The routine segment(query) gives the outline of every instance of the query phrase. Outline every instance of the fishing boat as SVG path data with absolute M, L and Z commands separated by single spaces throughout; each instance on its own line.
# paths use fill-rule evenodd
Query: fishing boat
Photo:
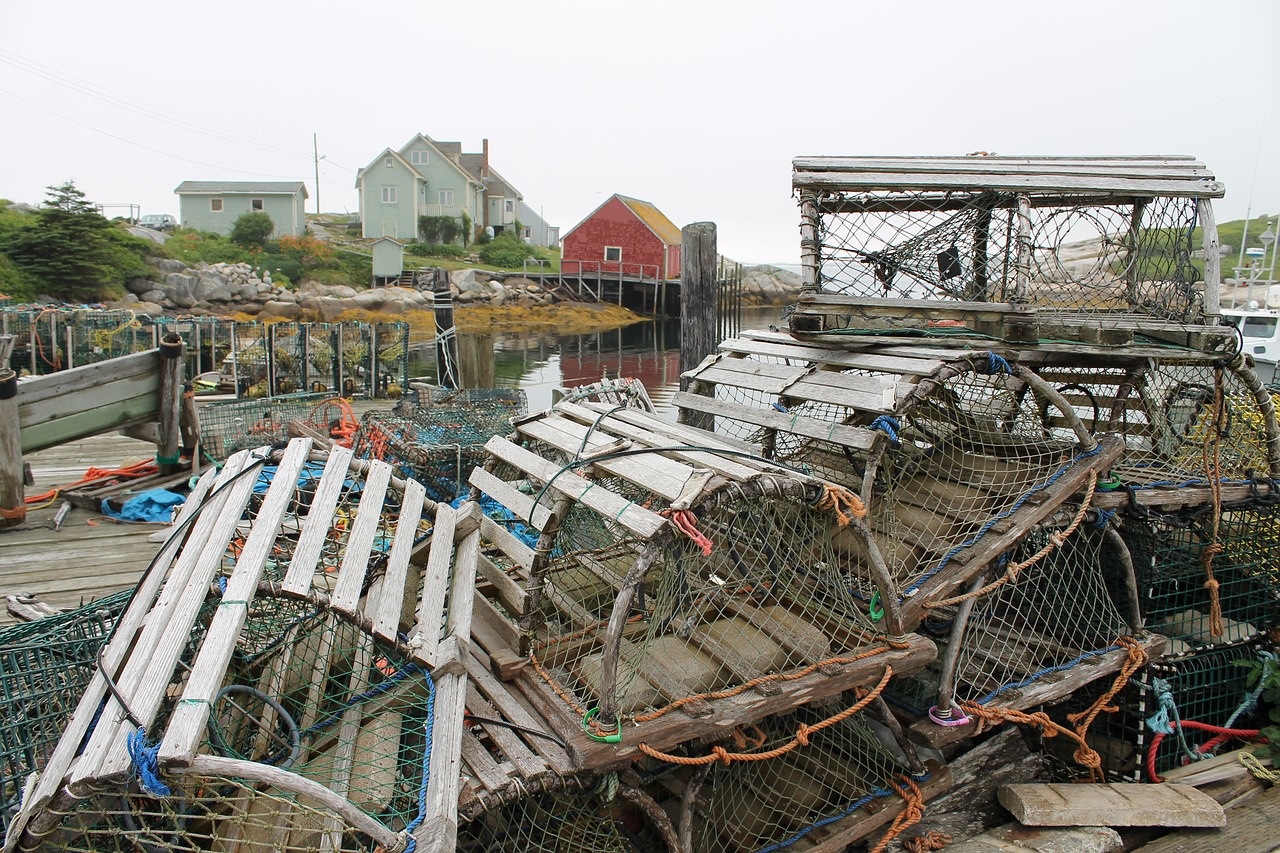
M 1277 363 L 1280 358 L 1280 305 L 1280 285 L 1273 285 L 1269 290 L 1265 306 L 1253 299 L 1245 308 L 1221 308 L 1223 320 L 1238 329 L 1241 339 L 1241 351 L 1253 357 L 1259 378 L 1266 384 L 1274 383 Z

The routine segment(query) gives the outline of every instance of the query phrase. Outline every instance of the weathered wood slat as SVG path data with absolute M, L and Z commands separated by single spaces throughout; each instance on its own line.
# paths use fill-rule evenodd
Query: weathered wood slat
M 533 716 L 512 692 L 490 672 L 482 663 L 472 656 L 468 656 L 464 663 L 472 684 L 501 713 L 502 718 L 525 728 L 552 734 L 546 722 Z M 572 769 L 573 764 L 564 748 L 544 738 L 522 735 L 533 750 L 540 756 L 558 773 L 566 773 Z
M 335 610 L 349 614 L 356 612 L 382 514 L 383 505 L 391 473 L 390 465 L 376 461 L 366 475 L 355 517 L 350 529 L 336 585 L 331 595 L 330 604 Z
M 863 191 L 871 189 L 956 191 L 977 188 L 1027 193 L 1111 193 L 1146 196 L 1205 198 L 1222 198 L 1225 194 L 1225 187 L 1221 182 L 1212 180 L 1181 180 L 1169 178 L 1129 178 L 1080 175 L 1030 175 L 1021 173 L 976 175 L 960 173 L 938 173 L 911 175 L 891 172 L 852 173 L 795 171 L 792 177 L 792 188 L 834 191 Z
M 481 518 L 481 533 L 483 538 L 495 545 L 508 557 L 515 563 L 527 570 L 533 566 L 534 550 L 514 535 L 502 524 L 495 521 L 486 515 Z
M 193 756 L 205 729 L 215 695 L 222 684 L 235 647 L 235 641 L 246 620 L 267 560 L 275 543 L 280 524 L 294 495 L 298 476 L 311 450 L 311 440 L 298 440 L 290 443 L 282 459 L 223 593 L 224 603 L 215 614 L 193 665 L 183 692 L 184 701 L 173 711 L 161 746 L 160 759 L 163 764 L 187 764 Z
M 99 387 L 109 383 L 134 377 L 154 376 L 158 387 L 160 367 L 160 357 L 158 348 L 147 351 L 124 356 L 97 363 L 69 369 L 23 382 L 20 386 L 19 403 L 36 403 L 61 397 L 77 392 Z
M 477 562 L 478 571 L 480 576 L 493 585 L 504 607 L 514 614 L 522 615 L 526 612 L 528 594 L 516 581 L 485 555 L 479 555 Z
M 470 484 L 500 503 L 517 517 L 538 530 L 542 530 L 550 517 L 550 510 L 542 506 L 535 507 L 531 496 L 527 495 L 480 467 L 472 469 L 469 479 Z
M 677 392 L 671 401 L 677 406 L 732 419 L 762 427 L 838 444 L 862 451 L 869 451 L 880 434 L 869 430 L 837 423 L 826 423 L 802 416 L 783 413 L 776 410 L 748 407 L 685 392 Z
M 475 639 L 489 652 L 504 648 L 514 651 L 519 651 L 521 644 L 521 636 L 518 628 L 500 614 L 478 589 L 473 596 L 472 632 Z
M 131 710 L 144 726 L 151 724 L 167 689 L 180 654 L 191 638 L 191 629 L 254 487 L 255 477 L 248 474 L 215 491 L 203 509 L 170 574 L 165 586 L 135 646 L 135 653 L 115 679 L 121 695 L 129 698 Z M 124 718 L 122 710 L 103 714 L 71 778 L 72 787 L 91 777 L 125 772 L 130 764 L 124 739 L 134 726 Z M 224 466 L 223 473 L 239 474 L 249 461 L 250 454 L 237 455 Z
M 486 443 L 485 449 L 494 456 L 526 471 L 539 480 L 552 483 L 550 488 L 578 501 L 607 519 L 615 521 L 636 535 L 647 538 L 653 535 L 666 524 L 666 519 L 604 489 L 595 489 L 594 484 L 568 471 L 561 471 L 560 467 L 500 437 L 494 437 Z
M 458 795 L 461 781 L 461 758 L 465 731 L 463 723 L 466 695 L 466 675 L 445 675 L 438 678 L 435 703 L 437 728 L 433 735 L 433 743 L 428 765 L 430 775 L 425 801 L 425 814 L 430 816 L 414 833 L 418 849 L 425 851 L 452 851 L 456 848 Z
M 434 661 L 437 648 L 443 637 L 443 629 L 445 625 L 445 609 L 451 559 L 453 555 L 454 535 L 456 524 L 456 512 L 452 507 L 442 504 L 437 509 L 428 557 L 422 581 L 419 604 L 416 614 L 416 622 L 411 637 L 417 646 L 415 656 L 420 662 L 427 663 Z
M 473 734 L 464 732 L 461 743 L 461 761 L 468 775 L 478 780 L 483 788 L 490 792 L 502 790 L 510 784 L 511 778 L 508 774 L 502 771 L 498 763 Z
M 547 763 L 522 741 L 519 733 L 505 726 L 479 724 L 524 779 L 533 779 L 547 771 Z M 500 713 L 481 693 L 474 684 L 469 682 L 467 689 L 467 709 L 479 716 L 491 719 L 502 719 Z
M 1124 178 L 1148 178 L 1194 180 L 1212 180 L 1215 176 L 1199 161 L 1160 157 L 1122 160 L 1110 158 L 1090 160 L 1070 158 L 1031 158 L 984 156 L 980 157 L 895 158 L 821 157 L 800 157 L 793 159 L 793 169 L 802 172 L 876 173 L 925 174 L 972 174 L 978 180 L 987 175 L 1023 174 L 1045 176 L 1061 175 Z
M 349 448 L 334 447 L 330 452 L 306 518 L 303 524 L 290 566 L 283 582 L 284 591 L 293 595 L 305 596 L 311 588 L 318 563 L 332 525 L 333 517 L 348 471 L 348 466 L 353 454 Z
M 999 802 L 1025 826 L 1159 826 L 1186 827 L 1222 827 L 1227 821 L 1223 808 L 1213 798 L 1191 786 L 1175 784 L 1154 785 L 1134 783 L 1081 785 L 1057 783 L 1003 785 L 998 792 Z
M 807 345 L 796 339 L 791 339 L 792 343 L 777 343 L 736 337 L 721 343 L 719 348 L 722 352 L 787 359 L 848 369 L 856 369 L 897 374 L 904 376 L 928 376 L 945 362 L 938 359 L 905 358 L 866 353 L 851 352 Z
M 381 595 L 374 604 L 372 616 L 373 632 L 376 636 L 390 643 L 396 642 L 409 588 L 409 565 L 425 500 L 425 488 L 415 480 L 408 480 L 406 484 L 397 521 L 396 535 L 390 551 Z
M 460 535 L 455 550 L 456 556 L 448 608 L 448 636 L 455 639 L 464 655 L 469 643 L 480 543 L 480 534 L 478 520 L 480 513 L 478 504 L 467 502 L 459 511 L 456 529 Z M 473 521 L 469 531 L 463 534 L 467 521 Z

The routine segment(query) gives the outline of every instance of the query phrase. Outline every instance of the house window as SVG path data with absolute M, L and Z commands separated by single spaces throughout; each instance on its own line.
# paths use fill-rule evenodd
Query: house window
M 531 228 L 525 227 L 523 231 L 523 236 L 526 238 L 531 238 Z
M 382 203 L 395 204 L 397 201 L 397 187 L 393 186 L 382 186 Z
M 219 198 L 212 198 L 210 201 L 210 208 L 212 212 L 221 212 L 223 209 L 223 199 Z
M 251 199 L 251 210 L 256 211 L 262 211 L 264 208 L 264 199 Z
M 390 168 L 393 166 L 393 158 L 389 156 L 385 158 L 384 163 L 385 167 Z
M 606 246 L 604 250 L 604 260 L 607 262 L 620 262 L 622 257 L 622 248 Z
M 514 200 L 509 199 L 505 201 L 505 211 L 508 213 L 514 213 Z
M 410 155 L 411 159 L 410 162 L 415 165 L 425 165 L 429 163 L 429 151 L 425 150 L 413 150 Z
M 452 206 L 454 203 L 454 192 L 451 188 L 447 190 L 440 190 L 438 193 L 438 198 L 440 206 Z

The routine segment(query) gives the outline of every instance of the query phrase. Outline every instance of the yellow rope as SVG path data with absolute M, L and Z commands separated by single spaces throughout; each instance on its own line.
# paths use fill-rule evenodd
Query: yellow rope
M 1274 784 L 1280 782 L 1280 771 L 1265 765 L 1251 751 L 1243 750 L 1238 755 L 1238 760 L 1254 777 Z

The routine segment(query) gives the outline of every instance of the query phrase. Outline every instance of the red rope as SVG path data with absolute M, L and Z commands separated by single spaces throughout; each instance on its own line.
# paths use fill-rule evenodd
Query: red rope
M 1234 738 L 1248 741 L 1258 739 L 1260 735 L 1260 729 L 1230 729 L 1206 724 L 1191 720 L 1180 720 L 1180 727 L 1215 734 L 1214 738 L 1198 748 L 1199 752 L 1206 753 L 1227 740 Z M 1155 763 L 1157 750 L 1165 737 L 1165 733 L 1156 733 L 1147 750 L 1145 767 L 1148 779 L 1153 782 L 1161 782 L 1165 781 L 1156 772 Z
M 674 527 L 690 539 L 696 546 L 700 548 L 704 556 L 710 556 L 713 550 L 713 542 L 696 527 L 696 517 L 691 510 L 669 510 L 663 513 L 669 517 Z

